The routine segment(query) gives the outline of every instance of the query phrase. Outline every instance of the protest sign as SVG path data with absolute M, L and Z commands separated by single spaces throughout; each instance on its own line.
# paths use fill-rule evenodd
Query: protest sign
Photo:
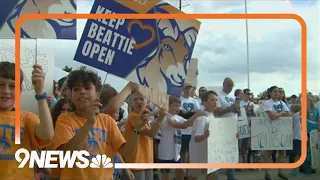
M 38 106 L 37 102 L 34 97 L 35 94 L 31 80 L 33 68 L 33 66 L 36 62 L 41 65 L 43 70 L 46 74 L 45 79 L 45 90 L 48 95 L 51 95 L 53 92 L 53 82 L 54 60 L 54 55 L 51 53 L 42 51 L 38 49 L 37 55 L 37 59 L 34 57 L 36 56 L 35 49 L 35 40 L 21 40 L 21 53 L 20 66 L 23 72 L 24 80 L 22 84 L 21 103 L 21 108 L 25 111 L 29 111 L 33 112 L 37 114 L 38 112 Z M 0 45 L 0 62 L 3 61 L 15 62 L 15 44 L 13 39 L 4 39 L 6 40 L 1 40 Z
M 238 125 L 239 139 L 247 138 L 250 137 L 250 129 L 247 117 L 245 108 L 241 108 L 241 113 L 239 117 L 238 118 Z
M 0 30 L 0 38 L 15 38 L 15 31 L 16 23 L 21 16 L 28 14 L 77 14 L 77 9 L 76 0 L 64 1 L 59 0 L 41 1 L 23 0 L 19 0 L 13 8 L 9 15 L 5 16 L 6 17 L 5 22 Z M 21 38 L 29 38 L 36 39 L 34 38 L 49 39 L 77 39 L 76 23 L 76 19 L 29 19 L 31 20 L 24 21 L 21 28 Z M 0 16 L 4 13 L 0 5 Z M 17 0 L 0 0 L 3 1 L 8 1 L 13 2 Z M 10 8 L 13 5 L 9 5 L 4 8 Z M 1 25 L 2 18 L 0 24 Z
M 199 21 L 192 19 L 118 19 L 88 19 L 75 54 L 74 60 L 145 86 L 155 91 L 173 95 L 179 97 L 186 78 L 187 71 L 195 44 L 200 25 Z M 95 0 L 90 14 L 111 14 L 118 13 L 135 14 L 144 13 L 149 14 L 160 13 L 164 14 L 173 13 L 183 13 L 171 5 L 163 1 L 148 1 L 144 2 L 140 1 L 112 0 L 108 1 L 104 0 Z
M 261 116 L 257 117 L 252 117 L 251 122 L 251 149 L 254 150 L 292 150 L 293 146 L 293 137 L 292 132 L 293 134 L 292 123 L 292 117 L 282 117 L 276 120 L 271 120 L 266 116 Z
M 187 75 L 186 82 L 187 83 L 188 83 L 194 87 L 197 87 L 198 69 L 198 59 L 196 58 L 192 58 L 191 62 L 190 63 Z
M 210 131 L 210 135 L 207 140 L 207 153 L 208 163 L 238 163 L 239 159 L 239 155 L 238 140 L 236 136 L 237 130 L 236 116 L 232 116 L 234 117 L 219 118 L 215 118 L 211 120 L 210 121 L 209 129 Z M 206 173 L 210 173 L 215 171 L 218 169 L 208 169 Z
M 311 165 L 313 169 L 317 169 L 320 168 L 320 136 L 318 130 L 312 130 L 310 133 L 310 137 L 309 142 L 310 140 L 311 159 Z
M 0 1 L 0 31 L 2 27 L 9 15 L 12 10 L 18 2 L 20 0 L 4 0 Z
M 264 111 L 264 103 L 267 101 L 265 100 L 259 100 L 259 108 L 258 109 L 259 113 L 263 113 Z

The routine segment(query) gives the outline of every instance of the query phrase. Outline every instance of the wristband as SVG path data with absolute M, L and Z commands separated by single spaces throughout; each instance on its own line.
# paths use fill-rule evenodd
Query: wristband
M 133 129 L 133 133 L 139 135 L 143 132 L 140 130 Z
M 46 93 L 41 94 L 43 95 L 35 95 L 35 99 L 37 100 L 41 100 L 49 98 L 48 97 Z

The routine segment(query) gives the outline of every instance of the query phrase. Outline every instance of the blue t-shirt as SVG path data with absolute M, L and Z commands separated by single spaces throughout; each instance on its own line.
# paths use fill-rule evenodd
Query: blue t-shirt
M 307 117 L 307 131 L 308 133 L 315 129 L 318 129 L 318 120 L 320 116 L 319 109 L 317 108 L 310 108 L 309 110 L 308 108 Z

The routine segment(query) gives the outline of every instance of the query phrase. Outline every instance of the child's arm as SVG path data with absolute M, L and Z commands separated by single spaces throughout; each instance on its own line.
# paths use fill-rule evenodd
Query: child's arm
M 65 151 L 70 150 L 68 151 L 78 150 L 82 148 L 85 144 L 86 143 L 88 134 L 91 130 L 95 123 L 97 118 L 97 114 L 99 111 L 99 107 L 103 106 L 102 105 L 102 104 L 96 101 L 94 101 L 91 107 L 88 107 L 88 113 L 87 120 L 83 126 L 79 129 L 78 133 L 74 136 L 63 146 L 63 150 Z
M 125 169 L 127 175 L 130 179 L 134 179 L 134 175 L 129 169 Z M 125 162 L 122 157 L 120 153 L 118 153 L 115 155 L 119 158 L 120 162 L 121 163 L 125 163 Z
M 208 138 L 210 134 L 210 133 L 209 129 L 205 130 L 206 123 L 206 119 L 201 117 L 199 117 L 195 122 L 195 134 L 194 138 L 195 142 L 201 142 Z
M 46 97 L 38 100 L 38 107 L 40 123 L 36 128 L 35 131 L 36 136 L 41 139 L 46 140 L 52 140 L 54 135 L 54 131 L 52 118 L 49 106 L 48 105 Z M 42 67 L 39 65 L 34 65 L 33 67 L 34 69 L 32 73 L 32 81 L 36 95 L 40 96 L 44 94 L 44 84 L 45 74 L 42 70 Z
M 128 96 L 134 91 L 138 90 L 139 88 L 140 87 L 136 84 L 132 82 L 129 82 L 121 92 L 119 93 L 114 97 L 112 99 L 109 103 L 106 108 L 102 110 L 102 112 L 108 114 L 112 114 L 119 110 L 119 109 L 123 103 L 124 102 L 125 102 Z
M 161 108 L 159 113 L 159 117 L 153 122 L 151 124 L 151 128 L 145 129 L 143 132 L 143 134 L 150 137 L 150 138 L 154 138 L 159 130 L 164 119 L 167 113 L 165 109 L 163 108 Z
M 173 127 L 177 129 L 185 129 L 189 127 L 189 126 L 193 126 L 194 122 L 198 117 L 202 116 L 206 116 L 206 113 L 204 112 L 198 111 L 198 112 L 193 115 L 193 116 L 182 123 L 178 122 L 173 120 L 172 118 L 168 117 L 168 124 Z
M 140 131 L 142 127 L 146 125 L 146 124 L 149 120 L 149 112 L 147 109 L 143 111 L 137 116 L 129 116 L 128 119 L 128 125 L 130 125 L 138 132 L 129 132 L 131 133 L 127 140 L 126 138 L 126 143 L 122 144 L 119 148 L 118 151 L 122 156 L 125 159 L 123 160 L 129 159 L 132 155 L 134 153 L 137 151 L 137 146 L 139 134 L 138 131 Z M 118 128 L 118 130 L 114 132 L 119 132 L 119 134 L 121 134 L 119 130 Z
M 210 135 L 210 133 L 209 128 L 208 131 L 207 129 L 203 135 L 198 135 L 194 137 L 196 143 L 197 141 L 198 143 L 203 141 L 207 139 Z

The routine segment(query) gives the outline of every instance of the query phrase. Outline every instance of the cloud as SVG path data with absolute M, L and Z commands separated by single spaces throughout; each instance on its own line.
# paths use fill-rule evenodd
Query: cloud
M 301 31 L 299 23 L 294 20 L 248 20 L 249 30 L 250 66 L 250 87 L 255 94 L 259 93 L 272 85 L 278 85 L 284 87 L 288 94 L 298 94 L 301 90 L 300 85 L 301 73 Z M 198 37 L 193 56 L 199 59 L 199 66 L 200 70 L 199 79 L 199 86 L 203 85 L 210 86 L 221 86 L 224 78 L 228 76 L 234 79 L 235 83 L 235 88 L 247 88 L 247 82 L 246 37 L 245 24 L 245 20 L 201 20 L 202 24 Z M 319 45 L 319 3 L 308 6 L 304 6 L 295 4 L 293 8 L 289 3 L 283 0 L 266 1 L 260 0 L 248 0 L 248 13 L 296 13 L 303 17 L 307 24 L 308 28 L 308 89 L 317 94 L 320 92 L 320 86 L 319 82 L 320 73 L 319 71 L 320 65 L 318 49 Z M 183 1 L 182 5 L 191 4 L 182 8 L 185 13 L 244 13 L 244 0 L 237 0 L 223 1 L 213 0 L 209 1 L 201 0 L 188 0 L 188 2 Z M 55 40 L 41 40 L 41 47 L 56 52 L 56 67 L 70 66 L 77 67 L 83 65 L 72 60 L 79 41 Z M 112 75 L 108 75 L 107 83 L 114 82 L 118 83 L 111 83 L 116 89 L 120 90 L 128 82 Z M 83 1 L 78 2 L 78 12 L 85 13 L 89 13 L 91 9 L 92 1 Z M 86 20 L 78 20 L 78 39 L 80 39 Z M 178 8 L 178 0 L 167 1 Z M 97 70 L 103 78 L 106 73 Z
M 249 29 L 250 69 L 250 88 L 257 94 L 272 85 L 278 85 L 284 87 L 290 94 L 301 92 L 300 84 L 301 60 L 301 28 L 299 23 L 294 20 L 248 20 Z M 247 87 L 247 68 L 245 32 L 245 20 L 201 20 L 202 24 L 193 56 L 199 58 L 200 62 L 199 66 L 200 70 L 199 81 L 201 85 L 221 85 L 223 78 L 229 76 L 233 78 L 236 84 L 236 88 L 243 88 Z M 319 8 L 315 4 L 308 6 L 296 6 L 292 7 L 288 2 L 282 1 L 262 1 L 248 1 L 248 13 L 296 13 L 303 17 L 307 24 L 308 28 L 308 89 L 317 93 L 320 91 L 320 85 L 314 82 L 319 81 L 320 75 L 318 71 L 320 65 L 319 58 L 319 54 L 316 49 L 320 39 L 316 36 L 319 31 Z M 196 7 L 194 10 L 198 13 L 228 13 L 238 11 L 239 14 L 244 12 L 244 2 L 240 2 L 228 1 L 217 6 L 221 1 L 191 1 L 191 5 Z M 195 4 L 201 4 L 199 7 Z

